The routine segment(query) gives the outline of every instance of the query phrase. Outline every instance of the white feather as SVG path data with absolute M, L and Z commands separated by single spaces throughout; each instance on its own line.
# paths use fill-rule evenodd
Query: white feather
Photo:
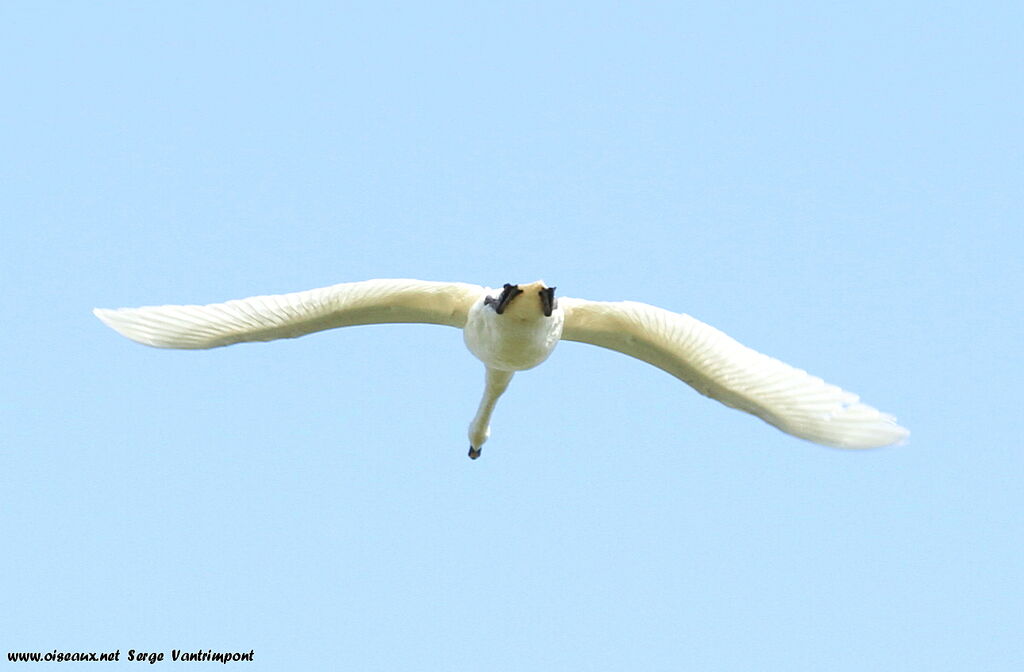
M 242 342 L 293 338 L 321 330 L 362 324 L 423 322 L 462 328 L 468 348 L 487 366 L 488 374 L 484 396 L 469 430 L 473 458 L 489 434 L 489 420 L 495 404 L 516 371 L 532 368 L 545 360 L 561 339 L 589 343 L 624 353 L 657 366 L 694 387 L 699 393 L 759 417 L 787 433 L 822 444 L 846 448 L 869 448 L 900 442 L 910 434 L 890 416 L 860 402 L 856 395 L 746 347 L 716 329 L 689 316 L 634 302 L 596 302 L 562 297 L 551 311 L 549 290 L 540 281 L 519 287 L 499 315 L 493 299 L 501 291 L 463 283 L 432 282 L 406 279 L 384 279 L 342 284 L 296 293 L 262 296 L 207 305 L 170 305 L 93 311 L 99 319 L 126 337 L 146 345 L 163 348 L 206 349 Z
M 289 294 L 260 296 L 208 305 L 171 305 L 115 309 L 94 309 L 94 314 L 106 324 L 131 340 L 154 347 L 184 349 L 206 349 L 242 342 L 294 338 L 314 332 L 338 327 L 382 323 L 431 323 L 463 328 L 470 308 L 484 291 L 483 287 L 462 283 L 448 283 L 401 279 L 384 279 L 341 284 Z
M 566 314 L 562 338 L 602 346 L 645 361 L 664 370 L 690 385 L 702 394 L 731 407 L 753 414 L 785 432 L 820 444 L 845 448 L 871 448 L 897 443 L 907 438 L 910 432 L 896 424 L 895 418 L 860 402 L 857 396 L 823 380 L 742 345 L 722 332 L 688 315 L 675 313 L 638 302 L 595 302 L 561 297 L 560 303 Z

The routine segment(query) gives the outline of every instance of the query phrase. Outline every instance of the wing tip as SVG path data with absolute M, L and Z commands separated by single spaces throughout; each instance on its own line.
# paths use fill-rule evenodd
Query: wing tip
M 138 325 L 132 321 L 131 316 L 138 309 L 115 309 L 93 308 L 91 313 L 107 326 L 122 336 L 137 343 L 150 347 L 159 348 L 170 347 L 147 335 L 138 329 Z
M 116 316 L 119 311 L 116 309 L 93 308 L 91 313 L 105 325 L 123 335 L 126 335 L 123 330 L 123 326 Z
M 836 428 L 835 438 L 821 442 L 840 448 L 849 449 L 869 449 L 904 446 L 909 442 L 910 431 L 898 424 L 896 418 L 887 414 L 879 413 L 878 417 L 866 422 L 858 422 L 852 426 L 841 429 Z
M 115 317 L 117 309 L 93 308 L 91 312 L 98 319 L 106 326 L 122 334 L 121 326 Z
M 857 403 L 823 415 L 814 415 L 791 418 L 787 421 L 778 423 L 767 420 L 783 431 L 816 444 L 842 449 L 871 449 L 907 445 L 911 432 L 897 423 L 897 419 L 893 416 L 861 403 Z

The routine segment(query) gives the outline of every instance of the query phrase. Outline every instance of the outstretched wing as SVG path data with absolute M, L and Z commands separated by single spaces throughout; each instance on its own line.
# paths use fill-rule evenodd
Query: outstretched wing
M 755 415 L 785 432 L 821 444 L 844 448 L 865 448 L 885 446 L 904 440 L 910 433 L 897 424 L 894 417 L 859 402 L 858 396 L 793 367 L 744 346 L 720 331 L 689 316 L 634 302 L 595 302 L 561 297 L 560 304 L 566 314 L 562 339 L 588 343 L 618 351 L 657 366 L 689 384 L 702 394 L 729 406 Z
M 362 324 L 422 322 L 463 328 L 470 308 L 485 289 L 472 284 L 435 282 L 406 279 L 380 279 L 335 285 L 296 293 L 261 296 L 206 305 L 171 305 L 114 309 L 94 309 L 94 314 L 106 324 L 128 338 L 153 347 L 188 349 L 207 349 L 242 342 L 293 338 L 321 330 Z

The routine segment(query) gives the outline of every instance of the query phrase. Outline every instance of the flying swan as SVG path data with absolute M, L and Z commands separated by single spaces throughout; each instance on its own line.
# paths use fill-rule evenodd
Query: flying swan
M 260 296 L 208 305 L 172 305 L 92 311 L 100 320 L 127 338 L 155 348 L 205 349 L 245 342 L 292 338 L 331 328 L 380 323 L 430 323 L 462 328 L 466 346 L 486 367 L 484 394 L 469 428 L 469 458 L 477 459 L 488 436 L 491 413 L 516 371 L 528 370 L 545 361 L 561 339 L 606 347 L 657 366 L 714 400 L 756 416 L 790 435 L 824 445 L 845 448 L 873 448 L 900 442 L 910 434 L 892 416 L 859 402 L 858 396 L 746 347 L 720 331 L 689 316 L 633 301 L 603 302 L 553 296 L 555 289 L 539 281 L 524 285 L 506 284 L 499 290 L 469 284 L 397 279 L 381 279 L 341 284 L 290 294 Z

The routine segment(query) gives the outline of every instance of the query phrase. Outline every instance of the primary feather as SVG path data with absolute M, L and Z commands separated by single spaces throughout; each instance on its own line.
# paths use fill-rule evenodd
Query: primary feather
M 690 316 L 635 302 L 597 302 L 564 298 L 560 300 L 566 315 L 562 339 L 589 343 L 618 351 L 657 366 L 690 385 L 702 394 L 731 407 L 753 414 L 785 432 L 820 444 L 845 448 L 867 448 L 888 445 L 905 439 L 910 433 L 897 424 L 894 417 L 861 403 L 856 395 L 782 362 L 744 346 L 719 330 Z
M 94 314 L 106 324 L 128 338 L 152 347 L 184 349 L 206 349 L 242 342 L 292 338 L 327 329 L 364 324 L 387 323 L 431 323 L 463 328 L 470 307 L 484 289 L 479 286 L 463 283 L 450 283 L 400 279 L 385 279 L 341 284 L 306 291 L 277 295 L 257 296 L 208 305 L 170 305 L 115 309 L 94 309 Z

